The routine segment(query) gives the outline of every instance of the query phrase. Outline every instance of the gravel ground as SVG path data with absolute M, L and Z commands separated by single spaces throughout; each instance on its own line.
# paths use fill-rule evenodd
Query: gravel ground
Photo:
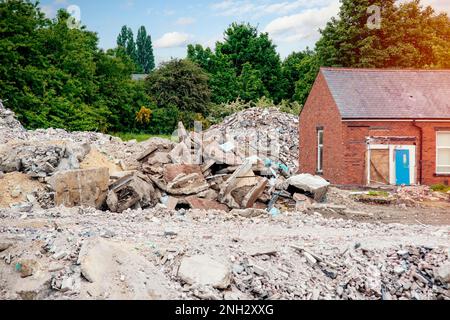
M 0 210 L 0 246 L 9 247 L 0 254 L 0 299 L 106 299 L 110 298 L 131 299 L 139 298 L 188 299 L 449 299 L 448 285 L 437 280 L 437 270 L 448 265 L 450 227 L 375 223 L 364 223 L 341 219 L 328 219 L 318 214 L 285 213 L 275 218 L 267 216 L 250 219 L 214 211 L 169 211 L 159 208 L 141 211 L 126 211 L 122 215 L 81 208 L 55 208 L 24 214 L 9 210 Z M 112 285 L 100 293 L 93 294 L 82 272 L 83 265 L 79 261 L 80 250 L 87 241 L 99 241 L 98 238 L 118 245 L 129 253 L 126 264 L 130 268 L 136 264 L 151 283 L 161 283 L 153 296 L 136 296 L 137 286 L 144 280 L 131 276 L 136 272 L 127 270 L 106 272 L 101 276 Z M 219 290 L 211 287 L 185 283 L 176 275 L 182 258 L 196 255 L 207 255 L 229 268 L 232 280 L 227 290 Z M 18 266 L 31 260 L 37 266 L 31 277 L 21 278 Z M 306 252 L 311 252 L 316 261 L 312 261 Z M 422 272 L 423 277 L 417 276 L 416 272 Z M 423 283 L 424 276 L 430 283 Z M 145 261 L 135 262 L 143 257 Z

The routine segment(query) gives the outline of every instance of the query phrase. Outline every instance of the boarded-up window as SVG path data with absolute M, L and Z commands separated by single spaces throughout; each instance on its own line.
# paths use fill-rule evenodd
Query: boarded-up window
M 376 149 L 370 151 L 370 184 L 389 184 L 389 149 L 382 149 L 380 150 Z

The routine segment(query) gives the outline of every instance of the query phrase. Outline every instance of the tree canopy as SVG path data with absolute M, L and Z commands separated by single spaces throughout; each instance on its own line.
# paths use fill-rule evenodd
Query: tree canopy
M 194 121 L 216 122 L 229 113 L 246 107 L 277 104 L 285 111 L 298 112 L 306 100 L 321 66 L 365 68 L 450 68 L 450 20 L 447 14 L 437 13 L 430 7 L 423 6 L 419 0 L 399 2 L 395 0 L 342 0 L 339 15 L 328 22 L 314 48 L 292 53 L 282 61 L 269 34 L 259 32 L 258 28 L 246 23 L 233 23 L 225 30 L 223 40 L 216 43 L 214 50 L 195 44 L 188 45 L 186 59 L 173 59 L 156 68 L 151 36 L 143 26 L 138 29 L 135 40 L 132 29 L 124 25 L 117 38 L 117 47 L 106 52 L 98 47 L 98 35 L 84 28 L 69 28 L 67 22 L 70 16 L 62 9 L 53 20 L 47 19 L 36 2 L 28 0 L 0 0 L 0 93 L 7 106 L 13 109 L 27 128 L 56 127 L 71 130 L 89 130 L 107 132 L 143 131 L 153 133 L 171 133 L 180 119 L 190 127 Z M 382 20 L 379 27 L 371 28 L 367 24 L 371 17 L 369 8 L 374 5 L 379 6 Z M 132 81 L 131 74 L 136 72 L 149 73 L 147 81 Z

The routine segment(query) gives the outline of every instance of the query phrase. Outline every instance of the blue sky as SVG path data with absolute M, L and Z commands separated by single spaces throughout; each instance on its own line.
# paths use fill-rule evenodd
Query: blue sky
M 339 0 L 195 0 L 191 1 L 175 0 L 162 1 L 128 0 L 41 0 L 41 7 L 48 17 L 53 17 L 59 8 L 68 8 L 76 5 L 80 11 L 81 22 L 90 30 L 98 33 L 100 40 L 100 47 L 107 49 L 115 46 L 118 33 L 123 25 L 128 25 L 136 33 L 139 26 L 144 25 L 152 36 L 157 63 L 175 57 L 185 57 L 187 43 L 199 43 L 203 45 L 213 47 L 216 41 L 222 40 L 224 31 L 228 25 L 235 21 L 239 22 L 244 21 L 258 26 L 260 31 L 268 32 L 278 47 L 278 51 L 283 58 L 293 51 L 304 50 L 307 46 L 313 47 L 319 36 L 318 29 L 323 28 L 328 20 L 338 12 L 339 6 Z M 436 9 L 450 12 L 450 0 L 422 0 L 423 3 L 433 5 Z

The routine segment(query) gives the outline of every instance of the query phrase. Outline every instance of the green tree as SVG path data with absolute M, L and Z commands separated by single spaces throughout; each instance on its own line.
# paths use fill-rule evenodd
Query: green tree
M 152 40 L 150 35 L 148 35 L 146 39 L 145 46 L 145 52 L 147 53 L 145 63 L 143 67 L 144 71 L 147 73 L 151 72 L 155 67 L 155 59 L 154 55 L 153 48 Z
M 394 0 L 341 0 L 342 3 L 338 18 L 333 18 L 321 32 L 322 36 L 316 45 L 316 50 L 323 65 L 330 66 L 382 68 L 416 68 L 449 67 L 450 63 L 448 52 L 450 52 L 450 20 L 446 13 L 436 14 L 431 7 L 423 7 L 419 0 L 415 0 L 405 3 L 398 3 Z M 368 18 L 367 8 L 372 5 L 381 7 L 381 28 L 369 28 L 367 24 Z
M 240 96 L 243 100 L 248 101 L 256 101 L 260 98 L 269 95 L 269 93 L 265 87 L 259 70 L 255 70 L 250 63 L 244 63 L 241 74 L 239 78 L 240 88 Z
M 233 23 L 225 32 L 224 42 L 218 42 L 216 45 L 216 54 L 220 53 L 222 57 L 230 61 L 235 70 L 237 76 L 240 76 L 246 63 L 250 63 L 253 69 L 259 71 L 263 83 L 271 98 L 276 102 L 281 101 L 283 96 L 281 78 L 282 80 L 281 63 L 279 55 L 276 51 L 276 47 L 270 39 L 267 33 L 259 33 L 257 29 L 249 24 L 241 24 Z
M 120 34 L 118 35 L 117 42 L 118 47 L 126 48 L 127 47 L 128 37 L 128 27 L 125 25 L 123 25 Z
M 149 94 L 155 98 L 158 107 L 166 107 L 171 105 L 176 106 L 181 112 L 189 112 L 206 114 L 211 94 L 208 85 L 208 76 L 199 66 L 189 60 L 174 59 L 161 65 L 160 67 L 150 74 L 146 81 Z
M 30 129 L 51 127 L 64 128 L 69 130 L 116 131 L 132 131 L 136 126 L 135 116 L 141 105 L 152 105 L 143 84 L 131 81 L 130 77 L 134 67 L 133 61 L 119 49 L 106 52 L 98 49 L 98 39 L 96 34 L 83 27 L 79 29 L 69 29 L 67 25 L 69 14 L 61 9 L 54 20 L 46 19 L 36 3 L 22 0 L 0 1 L 0 87 L 1 99 L 8 100 L 7 105 L 15 111 L 24 125 Z
M 236 99 L 239 95 L 239 85 L 235 70 L 232 65 L 231 61 L 230 61 L 220 53 L 215 54 L 210 48 L 204 48 L 200 45 L 188 45 L 188 59 L 194 62 L 209 74 L 209 85 L 212 94 L 211 99 L 215 104 L 227 103 Z
M 321 66 L 320 59 L 317 54 L 310 52 L 299 62 L 296 67 L 297 71 L 300 75 L 299 80 L 295 83 L 295 87 L 294 100 L 298 101 L 302 106 L 305 104 L 309 94 L 317 76 Z
M 152 41 L 150 36 L 148 35 L 145 27 L 141 26 L 138 32 L 137 37 L 136 43 L 137 49 L 137 62 L 140 67 L 144 73 L 148 73 L 154 69 L 155 65 L 153 50 Z
M 287 57 L 282 63 L 283 85 L 284 97 L 292 101 L 294 98 L 296 82 L 299 81 L 302 76 L 300 67 L 303 60 L 308 56 L 313 54 L 311 50 L 307 49 L 307 50 L 299 52 L 294 52 Z
M 239 96 L 243 97 L 241 88 L 248 86 L 248 83 L 238 83 L 245 78 L 246 82 L 250 76 L 246 73 L 242 78 L 241 76 L 247 63 L 251 63 L 251 69 L 253 74 L 259 74 L 261 82 L 257 85 L 258 91 L 268 95 L 272 99 L 278 102 L 284 97 L 283 88 L 283 77 L 280 58 L 276 51 L 276 47 L 269 38 L 267 33 L 259 33 L 256 28 L 248 24 L 241 24 L 233 23 L 225 32 L 224 42 L 217 42 L 215 52 L 208 48 L 204 49 L 201 45 L 188 45 L 188 59 L 194 61 L 208 73 L 210 79 L 209 83 L 212 91 L 212 101 L 215 103 L 225 103 L 233 101 Z M 244 96 L 254 96 L 254 91 L 249 95 L 244 94 Z M 262 82 L 263 88 L 259 88 Z M 247 66 L 245 72 L 249 71 Z

